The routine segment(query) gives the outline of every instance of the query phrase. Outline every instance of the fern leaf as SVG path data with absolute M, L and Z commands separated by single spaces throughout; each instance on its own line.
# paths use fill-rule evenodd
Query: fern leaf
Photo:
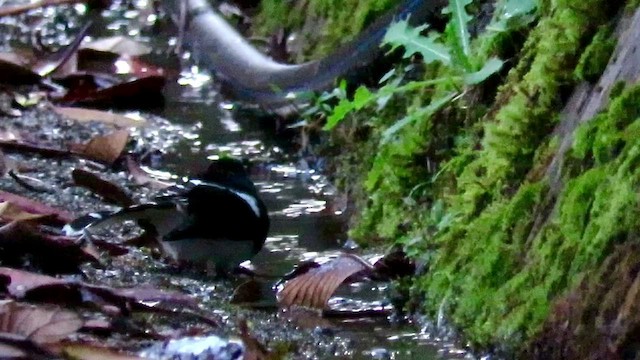
M 471 4 L 472 0 L 450 0 L 448 5 L 444 10 L 445 13 L 451 14 L 450 25 L 453 27 L 456 37 L 465 56 L 470 56 L 470 35 L 468 29 L 468 24 L 472 18 L 466 11 L 465 7 L 470 4 Z
M 418 27 L 411 27 L 406 20 L 402 20 L 391 25 L 388 29 L 383 40 L 383 44 L 388 44 L 392 46 L 392 50 L 402 45 L 405 49 L 404 57 L 407 58 L 416 53 L 420 53 L 423 57 L 425 63 L 430 63 L 435 61 L 439 61 L 447 65 L 452 61 L 447 47 L 437 42 L 437 35 L 431 34 L 428 38 L 419 34 L 428 27 L 426 25 Z

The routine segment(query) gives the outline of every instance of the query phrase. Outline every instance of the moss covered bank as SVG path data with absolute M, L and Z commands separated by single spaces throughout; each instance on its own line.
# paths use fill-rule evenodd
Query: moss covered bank
M 383 110 L 365 109 L 350 116 L 331 134 L 337 167 L 336 181 L 351 194 L 358 208 L 351 234 L 362 242 L 401 243 L 409 253 L 425 264 L 424 271 L 412 281 L 411 292 L 419 309 L 433 315 L 442 308 L 452 324 L 480 348 L 493 349 L 497 345 L 509 354 L 543 358 L 619 358 L 640 349 L 634 339 L 640 326 L 640 276 L 640 219 L 640 86 L 634 84 L 639 75 L 631 51 L 640 40 L 634 32 L 636 2 L 540 0 L 534 23 L 515 24 L 500 32 L 482 30 L 471 46 L 479 59 L 497 56 L 508 61 L 504 70 L 481 85 L 463 90 L 463 95 L 431 117 L 421 118 L 398 131 L 393 141 L 380 143 L 381 134 L 398 120 L 450 89 L 451 84 L 437 85 L 394 98 Z M 330 47 L 359 30 L 370 18 L 395 1 L 336 2 L 325 0 L 299 1 L 289 20 L 278 22 L 292 26 L 323 17 Z M 261 25 L 270 27 L 286 2 L 265 0 Z M 446 76 L 449 68 L 428 64 L 425 77 Z M 479 13 L 485 3 L 468 5 L 467 11 Z M 313 54 L 325 54 L 328 48 L 320 47 Z

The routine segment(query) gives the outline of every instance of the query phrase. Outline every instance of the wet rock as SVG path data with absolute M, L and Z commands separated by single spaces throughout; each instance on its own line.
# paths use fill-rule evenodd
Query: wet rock
M 374 348 L 368 352 L 372 359 L 381 360 L 383 360 L 392 359 L 392 355 L 390 351 L 384 348 Z
M 208 359 L 225 360 L 238 360 L 243 358 L 244 354 L 244 346 L 239 343 L 229 341 L 213 335 L 205 337 L 191 337 L 167 341 L 153 346 L 140 352 L 140 356 L 151 359 L 194 360 L 204 360 Z

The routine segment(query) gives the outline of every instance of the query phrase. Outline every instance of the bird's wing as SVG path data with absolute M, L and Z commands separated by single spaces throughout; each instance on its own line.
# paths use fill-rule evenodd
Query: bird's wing
M 105 211 L 87 214 L 78 218 L 66 225 L 63 229 L 67 235 L 79 235 L 84 233 L 93 231 L 126 221 L 137 221 L 144 228 L 148 230 L 149 225 L 154 226 L 154 231 L 160 235 L 164 235 L 173 229 L 176 225 L 175 223 L 182 220 L 182 206 L 179 201 L 165 201 L 131 206 L 118 211 L 111 212 Z
M 231 239 L 236 238 L 245 239 L 252 238 L 253 230 L 251 224 L 257 221 L 263 215 L 257 199 L 253 196 L 216 183 L 194 181 L 195 186 L 187 193 L 188 204 L 183 222 L 172 231 L 165 236 L 164 241 L 173 241 L 188 238 L 222 238 Z

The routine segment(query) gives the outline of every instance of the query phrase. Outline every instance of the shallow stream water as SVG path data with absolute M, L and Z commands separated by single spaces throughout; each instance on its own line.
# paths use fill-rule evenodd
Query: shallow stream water
M 272 225 L 265 247 L 248 265 L 257 272 L 281 277 L 300 261 L 333 256 L 341 252 L 347 238 L 346 233 L 345 203 L 323 174 L 310 168 L 305 160 L 291 149 L 273 129 L 274 125 L 264 118 L 252 118 L 250 113 L 235 110 L 234 105 L 223 101 L 206 86 L 200 89 L 169 86 L 166 106 L 161 114 L 171 122 L 192 129 L 188 139 L 176 146 L 177 152 L 167 157 L 167 167 L 178 173 L 184 172 L 187 167 L 224 152 L 250 160 L 253 164 L 253 178 L 269 209 Z M 340 319 L 324 319 L 313 316 L 289 317 L 285 314 L 278 317 L 283 323 L 294 324 L 302 333 L 307 332 L 314 337 L 319 335 L 333 353 L 323 346 L 323 358 L 385 359 L 460 359 L 467 355 L 453 343 L 424 331 L 420 324 L 393 316 L 387 317 Z M 359 283 L 340 289 L 339 296 L 331 300 L 332 307 L 337 310 L 344 308 L 360 310 L 391 308 L 387 299 L 389 283 Z M 277 311 L 269 306 L 274 298 L 265 298 L 267 312 Z M 288 136 L 284 141 L 292 141 Z

